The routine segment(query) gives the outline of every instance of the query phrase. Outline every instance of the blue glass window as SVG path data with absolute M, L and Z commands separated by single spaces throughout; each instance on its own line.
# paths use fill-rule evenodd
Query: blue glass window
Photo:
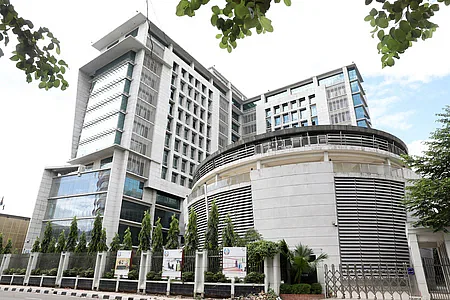
M 297 121 L 298 119 L 298 112 L 293 112 L 292 115 L 292 121 Z
M 355 110 L 356 117 L 357 119 L 368 118 L 368 116 L 363 106 L 358 106 L 360 107 L 356 107 Z
M 48 200 L 47 208 L 45 216 L 46 219 L 54 219 L 73 218 L 75 215 L 77 218 L 82 217 L 93 217 L 98 213 L 103 216 L 105 207 L 106 199 L 106 193 L 84 196 L 55 199 Z
M 108 187 L 109 180 L 110 174 L 110 170 L 106 170 L 94 172 L 86 173 L 79 175 L 77 174 L 68 176 L 58 177 L 53 179 L 52 185 L 49 197 L 56 197 L 74 195 L 88 193 L 92 193 L 96 192 L 107 191 Z
M 362 99 L 361 94 L 357 93 L 359 94 L 356 94 L 352 95 L 354 107 L 355 106 L 363 104 L 363 100 Z
M 354 81 L 349 85 L 351 85 L 351 89 L 352 93 L 356 93 L 360 91 L 359 85 L 358 81 Z
M 290 119 L 289 121 L 289 115 L 287 114 L 285 115 L 283 115 L 283 123 L 289 123 Z
M 310 106 L 311 112 L 311 116 L 317 116 L 317 110 L 316 105 L 312 105 Z
M 110 168 L 112 165 L 113 157 L 109 157 L 109 158 L 102 159 L 100 163 L 100 168 Z
M 77 220 L 78 230 L 78 236 L 80 236 L 82 232 L 85 232 L 87 241 L 88 242 L 91 240 L 94 220 L 94 218 L 90 219 L 83 219 Z M 51 221 L 52 227 L 52 237 L 55 237 L 56 240 L 60 234 L 63 230 L 65 231 L 66 235 L 69 233 L 72 220 L 65 220 L 63 221 Z M 46 221 L 42 227 L 41 235 L 39 236 L 43 236 L 45 229 L 46 225 Z
M 318 85 L 330 86 L 344 81 L 344 75 L 345 74 L 341 73 L 322 79 L 320 79 L 318 83 L 320 84 Z
M 125 178 L 124 191 L 124 195 L 125 195 L 139 199 L 142 199 L 143 195 L 144 182 L 142 182 L 133 178 L 127 177 Z
M 278 116 L 274 118 L 275 120 L 275 126 L 281 125 L 281 118 L 282 117 Z
M 359 120 L 361 121 L 357 121 L 357 126 L 361 127 L 365 127 L 367 128 L 369 127 L 366 121 L 367 120 Z
M 318 118 L 316 117 L 314 117 L 310 120 L 312 121 L 312 125 L 319 125 L 318 120 Z
M 348 72 L 350 82 L 352 80 L 358 79 L 357 78 L 357 74 L 355 69 L 350 69 Z

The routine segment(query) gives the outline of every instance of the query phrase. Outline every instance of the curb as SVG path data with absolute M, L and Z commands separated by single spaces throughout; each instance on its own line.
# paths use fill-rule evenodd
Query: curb
M 72 290 L 53 288 L 49 288 L 21 286 L 0 286 L 0 291 L 14 292 L 33 293 L 42 294 L 61 295 L 77 297 L 84 298 L 99 299 L 118 300 L 145 300 L 174 299 L 180 297 L 175 297 L 171 298 L 162 296 L 158 296 L 154 295 L 150 296 L 127 294 L 113 293 L 109 293 L 92 291 L 76 290 Z

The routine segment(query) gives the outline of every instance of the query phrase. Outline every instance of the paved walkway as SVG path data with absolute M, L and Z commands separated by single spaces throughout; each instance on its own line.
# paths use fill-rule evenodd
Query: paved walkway
M 145 295 L 122 293 L 103 292 L 95 291 L 79 290 L 56 288 L 37 287 L 21 286 L 0 285 L 0 291 L 8 291 L 28 293 L 63 295 L 76 297 L 91 298 L 100 299 L 123 300 L 161 300 L 170 299 L 170 300 L 183 298 L 184 299 L 194 299 L 185 297 L 177 296 L 148 295 Z

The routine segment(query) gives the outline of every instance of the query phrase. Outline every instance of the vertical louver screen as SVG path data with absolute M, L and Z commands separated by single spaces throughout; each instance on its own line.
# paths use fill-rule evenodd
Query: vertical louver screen
M 208 208 L 209 210 L 213 200 L 215 200 L 217 204 L 219 212 L 219 242 L 221 242 L 222 229 L 224 226 L 224 221 L 228 213 L 229 213 L 234 225 L 235 233 L 236 231 L 242 238 L 247 230 L 254 227 L 253 211 L 252 202 L 251 186 L 247 186 L 211 195 L 208 196 Z M 205 203 L 204 199 L 200 199 L 190 206 L 196 211 L 198 223 L 197 222 L 199 241 L 202 248 L 203 247 L 207 223 Z
M 404 194 L 404 182 L 388 180 L 365 178 L 340 177 L 335 179 L 336 198 L 341 259 L 342 264 L 358 265 L 362 264 L 391 265 L 400 265 L 409 261 L 409 254 L 405 230 L 406 214 L 401 202 Z

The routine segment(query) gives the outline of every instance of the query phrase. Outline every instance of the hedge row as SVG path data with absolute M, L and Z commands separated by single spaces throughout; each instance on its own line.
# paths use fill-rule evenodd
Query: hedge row
M 314 283 L 312 284 L 291 284 L 293 285 L 287 284 L 281 284 L 280 289 L 280 294 L 321 294 L 322 292 L 322 286 L 318 283 Z

